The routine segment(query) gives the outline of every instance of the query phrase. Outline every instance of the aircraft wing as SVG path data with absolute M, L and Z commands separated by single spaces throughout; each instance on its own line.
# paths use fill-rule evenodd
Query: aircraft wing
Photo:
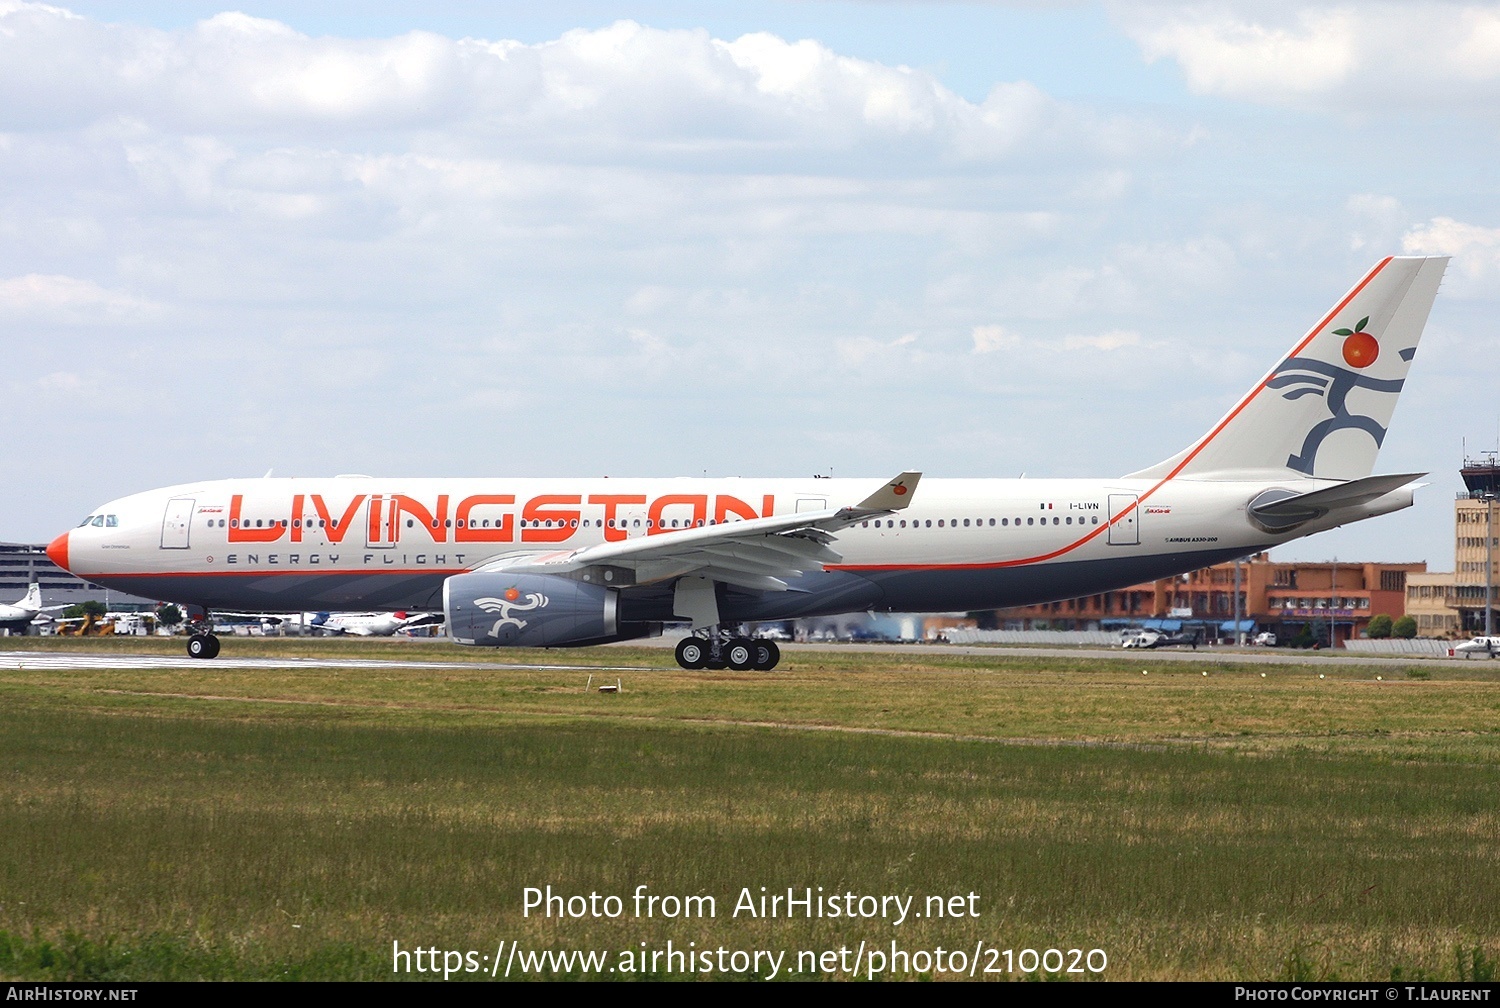
M 476 568 L 481 571 L 521 571 L 540 574 L 566 574 L 593 566 L 624 568 L 632 572 L 635 584 L 646 584 L 691 575 L 750 589 L 783 591 L 789 588 L 782 578 L 822 568 L 843 558 L 831 547 L 837 538 L 833 533 L 870 518 L 890 514 L 909 506 L 921 475 L 917 472 L 903 472 L 857 504 L 831 509 L 742 520 L 654 534 L 567 551 L 507 555 Z

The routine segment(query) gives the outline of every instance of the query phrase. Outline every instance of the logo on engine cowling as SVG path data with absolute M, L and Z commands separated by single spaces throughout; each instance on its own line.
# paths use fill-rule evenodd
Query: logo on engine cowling
M 504 598 L 486 597 L 475 599 L 475 605 L 488 612 L 499 614 L 499 618 L 492 627 L 489 633 L 490 637 L 499 637 L 501 628 L 509 624 L 519 630 L 527 626 L 527 621 L 513 617 L 512 613 L 533 611 L 548 606 L 549 600 L 546 595 L 538 593 L 526 593 L 524 604 L 518 601 L 521 597 L 520 591 L 513 587 L 503 592 Z

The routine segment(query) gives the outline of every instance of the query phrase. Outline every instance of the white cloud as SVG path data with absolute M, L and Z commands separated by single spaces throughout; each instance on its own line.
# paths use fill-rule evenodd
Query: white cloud
M 1193 91 L 1255 102 L 1357 111 L 1460 107 L 1490 111 L 1500 92 L 1500 10 L 1492 4 L 1451 2 L 1294 3 L 1241 0 L 1188 4 L 1124 1 L 1111 6 L 1148 61 L 1175 60 Z
M 930 355 L 916 346 L 918 339 L 917 334 L 907 333 L 890 340 L 881 340 L 869 337 L 848 338 L 837 341 L 836 350 L 839 358 L 845 366 L 862 367 L 878 364 L 895 369 L 921 365 L 932 359 Z
M 1141 337 L 1138 332 L 1125 330 L 1112 330 L 1101 334 L 1068 336 L 1063 339 L 1063 346 L 1065 350 L 1084 349 L 1093 349 L 1105 351 L 1112 351 L 1141 345 Z
M 1408 232 L 1402 239 L 1403 250 L 1408 254 L 1453 256 L 1446 275 L 1452 282 L 1443 289 L 1464 297 L 1500 295 L 1500 228 L 1490 228 L 1458 221 L 1447 217 L 1438 217 Z
M 988 353 L 1013 348 L 1021 344 L 1020 336 L 999 325 L 983 325 L 972 328 L 973 353 Z
M 1024 350 L 1028 353 L 1060 353 L 1081 350 L 1098 350 L 1107 352 L 1142 346 L 1141 334 L 1132 330 L 1112 330 L 1096 334 L 1071 334 L 1060 337 L 1024 337 L 999 325 L 974 326 L 971 334 L 973 346 L 972 353 L 979 354 L 1006 351 Z
M 876 150 L 904 161 L 957 165 L 1088 149 L 1101 158 L 1160 141 L 1159 131 L 1139 121 L 1106 119 L 1058 101 L 1026 83 L 998 85 L 981 105 L 965 101 L 924 71 L 842 56 L 814 40 L 788 41 L 764 32 L 721 41 L 702 30 L 657 30 L 625 20 L 599 30 L 575 30 L 534 46 L 512 41 L 455 40 L 418 30 L 387 39 L 311 38 L 273 21 L 227 12 L 174 32 L 96 22 L 41 5 L 15 4 L 0 12 L 0 129 L 129 119 L 166 132 L 280 134 L 283 139 L 367 135 L 372 130 L 445 130 L 435 145 L 445 151 L 567 154 L 588 160 L 688 159 L 785 161 L 790 152 L 816 150 L 865 163 Z
M 0 281 L 0 321 L 66 324 L 100 323 L 105 322 L 115 324 L 141 321 L 155 313 L 158 307 L 147 301 L 121 292 L 109 290 L 92 281 L 61 275 L 29 274 Z
M 1391 196 L 1365 193 L 1353 195 L 1346 200 L 1345 209 L 1353 220 L 1354 230 L 1350 233 L 1349 247 L 1357 252 L 1369 251 L 1381 256 L 1400 244 L 1400 235 L 1410 223 L 1409 215 L 1398 199 Z
M 784 4 L 763 8 L 767 30 L 732 38 L 624 23 L 523 42 L 393 31 L 391 38 L 348 38 L 326 17 L 317 36 L 237 13 L 168 32 L 0 1 L 0 326 L 14 378 L 0 424 L 27 424 L 26 403 L 52 396 L 57 443 L 87 443 L 102 419 L 128 414 L 141 429 L 196 429 L 213 418 L 208 455 L 148 437 L 118 459 L 31 452 L 15 466 L 25 477 L 0 486 L 1 538 L 48 537 L 62 515 L 144 486 L 263 471 L 542 474 L 824 471 L 884 475 L 894 457 L 948 475 L 1094 473 L 1098 459 L 1144 466 L 1201 432 L 1370 262 L 1348 250 L 1352 234 L 1383 255 L 1421 220 L 1488 221 L 1471 121 L 1418 136 L 1349 116 L 1336 126 L 1271 111 L 1221 120 L 1222 102 L 1182 103 L 1157 71 L 1151 107 L 1110 79 L 1118 42 L 1102 33 L 978 41 L 948 21 L 923 47 L 984 49 L 993 80 L 966 79 L 967 100 L 926 70 L 879 63 L 797 35 Z M 1107 57 L 1068 88 L 1094 98 L 1060 101 L 1009 59 L 1018 45 L 1054 46 L 1070 60 Z M 1307 35 L 1296 14 L 1243 5 L 1219 7 L 1228 21 Z M 1402 412 L 1440 433 L 1461 427 L 1450 391 Z M 1164 423 L 1129 429 L 1098 425 L 1097 416 L 1145 404 L 1159 408 Z M 1454 308 L 1487 317 L 1487 302 L 1449 300 L 1447 285 L 1433 319 L 1456 330 Z M 496 438 L 523 417 L 547 419 L 548 439 Z M 872 403 L 902 403 L 901 420 L 871 429 Z M 622 436 L 600 437 L 601 417 L 627 418 Z M 430 430 L 421 452 L 389 432 Z M 1489 381 L 1466 359 L 1458 381 Z M 1297 101 L 1340 99 L 1339 86 Z M 1191 21 L 1174 6 L 1157 23 Z M 933 27 L 914 6 L 913 33 Z

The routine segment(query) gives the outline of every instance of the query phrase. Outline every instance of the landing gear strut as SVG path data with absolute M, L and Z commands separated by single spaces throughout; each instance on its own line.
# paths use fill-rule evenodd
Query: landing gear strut
M 211 632 L 214 627 L 207 611 L 197 607 L 189 607 L 189 620 L 188 625 L 191 632 L 186 645 L 187 653 L 190 657 L 197 659 L 213 659 L 220 653 L 220 640 Z
M 676 649 L 676 659 L 680 667 L 687 669 L 721 669 L 769 671 L 778 664 L 780 656 L 779 648 L 773 641 L 746 637 L 721 624 L 712 628 L 698 631 L 680 641 Z

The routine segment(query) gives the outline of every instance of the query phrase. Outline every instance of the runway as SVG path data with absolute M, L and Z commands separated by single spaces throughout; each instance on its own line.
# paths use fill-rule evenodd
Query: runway
M 113 655 L 49 652 L 0 652 L 0 669 L 86 670 L 91 669 L 173 669 L 187 671 L 207 671 L 227 669 L 263 670 L 268 669 L 388 669 L 549 671 L 624 672 L 650 671 L 646 666 L 607 666 L 556 664 L 525 664 L 494 662 L 451 662 L 340 658 L 245 658 L 223 657 L 207 660 L 161 654 Z
M 1177 648 L 1163 649 L 1057 648 L 1019 646 L 987 647 L 952 645 L 871 645 L 849 644 L 826 646 L 857 650 L 893 650 L 906 646 L 920 653 L 945 653 L 965 655 L 1048 657 L 1074 657 L 1152 662 L 1182 662 L 1187 661 L 1241 664 L 1297 665 L 1338 667 L 1361 666 L 1446 666 L 1482 668 L 1485 660 L 1414 655 L 1376 656 L 1345 652 L 1280 649 L 1245 651 L 1205 647 L 1197 650 Z
M 1416 656 L 1370 656 L 1336 652 L 1271 649 L 1256 651 L 1204 648 L 1195 651 L 1175 649 L 1137 650 L 1094 648 L 998 647 L 934 644 L 856 643 L 782 643 L 783 665 L 817 652 L 926 656 L 949 655 L 981 658 L 1001 662 L 1010 657 L 1125 661 L 1159 665 L 1192 662 L 1231 665 L 1291 665 L 1326 668 L 1331 671 L 1358 668 L 1464 668 L 1475 671 L 1500 670 L 1500 664 L 1478 659 Z M 227 654 L 207 661 L 180 655 L 0 651 L 0 669 L 172 669 L 185 671 L 223 669 L 389 669 L 622 672 L 680 671 L 665 653 L 661 665 L 623 664 L 614 665 L 540 664 L 499 661 L 454 662 L 390 659 L 275 657 L 237 658 Z
M 1480 670 L 1485 668 L 1486 658 L 1435 657 L 1414 654 L 1385 656 L 1360 654 L 1338 650 L 1307 650 L 1284 648 L 1264 648 L 1252 650 L 1206 647 L 1195 650 L 1188 648 L 1131 649 L 1099 647 L 987 646 L 979 645 L 820 642 L 793 643 L 779 642 L 784 661 L 800 652 L 818 651 L 928 655 L 940 654 L 981 657 L 1002 660 L 1008 656 L 1066 659 L 1121 660 L 1150 663 L 1193 662 L 1258 665 L 1296 665 L 1334 668 L 1365 667 L 1453 667 Z M 666 636 L 632 643 L 638 646 L 673 647 L 678 638 Z M 1493 662 L 1492 667 L 1500 673 L 1500 662 Z

